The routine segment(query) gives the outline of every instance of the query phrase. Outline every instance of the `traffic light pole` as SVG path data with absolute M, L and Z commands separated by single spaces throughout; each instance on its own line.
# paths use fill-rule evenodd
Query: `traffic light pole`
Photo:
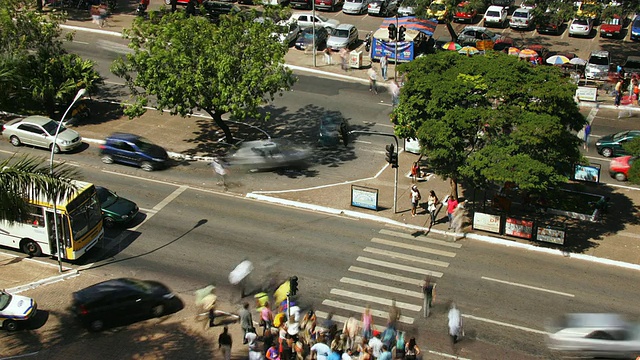
M 398 47 L 398 38 L 396 35 L 394 57 L 395 55 L 394 64 L 394 81 L 398 82 L 397 81 L 397 75 L 398 57 L 398 53 L 397 55 Z M 396 27 L 397 31 L 399 30 L 398 17 L 397 12 L 395 16 L 396 23 Z M 396 176 L 396 184 L 397 182 L 397 174 Z M 397 139 L 396 142 L 397 144 Z

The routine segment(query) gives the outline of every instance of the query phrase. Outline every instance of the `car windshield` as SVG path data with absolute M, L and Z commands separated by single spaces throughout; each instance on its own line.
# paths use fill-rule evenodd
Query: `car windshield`
M 584 25 L 584 26 L 588 25 L 588 20 L 586 19 L 575 19 L 573 22 L 573 24 L 580 25 Z
M 636 27 L 640 27 L 640 18 L 639 18 L 635 20 L 632 26 L 633 27 L 638 28 Z
M 470 12 L 472 11 L 466 7 L 468 6 L 464 6 L 458 5 L 457 8 L 457 12 L 465 13 Z
M 98 197 L 102 207 L 107 207 L 111 205 L 116 202 L 117 198 L 117 195 L 111 191 L 105 188 L 100 187 L 96 187 Z
M 613 137 L 614 140 L 618 140 L 628 135 L 628 131 L 621 131 L 623 132 L 616 133 Z
M 142 292 L 149 293 L 151 288 L 152 287 L 148 284 L 144 282 L 134 279 L 122 279 L 122 281 L 129 285 L 129 286 L 141 291 Z
M 490 38 L 494 38 L 495 37 L 495 33 L 494 33 L 490 30 L 484 30 L 483 32 L 486 36 Z
M 592 55 L 589 60 L 589 63 L 595 65 L 601 65 L 605 66 L 609 65 L 609 62 L 607 57 L 604 57 Z
M 323 22 L 327 22 L 329 21 L 328 18 L 318 15 L 316 15 L 317 19 L 318 19 Z
M 48 122 L 42 125 L 42 126 L 47 133 L 51 135 L 54 135 L 58 126 L 58 122 L 52 120 Z M 59 132 L 61 133 L 67 129 L 62 125 L 61 124 Z
M 136 146 L 143 151 L 147 151 L 151 149 L 154 145 L 152 142 L 147 139 L 143 137 L 139 137 L 135 142 Z
M 631 61 L 627 60 L 625 63 L 624 68 L 633 69 L 640 69 L 640 61 Z
M 519 12 L 517 11 L 513 13 L 512 17 L 525 18 L 529 17 L 527 12 Z
M 620 18 L 612 18 L 605 21 L 605 24 L 612 25 L 620 25 Z
M 346 2 L 352 3 L 356 3 L 360 4 L 364 1 L 362 0 L 347 0 Z
M 335 29 L 332 34 L 333 36 L 338 37 L 344 38 L 348 38 L 349 34 L 349 30 L 341 29 Z
M 500 13 L 496 11 L 488 11 L 486 15 L 488 16 L 486 17 L 500 17 Z
M 9 304 L 11 301 L 12 296 L 9 294 L 4 292 L 0 292 L 0 311 L 5 309 Z

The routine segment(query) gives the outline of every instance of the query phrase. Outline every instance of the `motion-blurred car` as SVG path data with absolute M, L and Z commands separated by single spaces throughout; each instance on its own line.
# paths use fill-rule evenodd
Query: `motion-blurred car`
M 619 37 L 622 33 L 623 21 L 620 15 L 615 14 L 609 18 L 604 20 L 600 27 L 600 37 Z
M 155 281 L 149 281 L 130 278 L 121 278 L 104 281 L 73 293 L 72 298 L 72 313 L 91 331 L 100 331 L 107 327 L 117 325 L 121 323 L 153 317 L 159 317 L 166 313 L 167 309 L 175 295 L 167 286 Z
M 126 224 L 133 220 L 137 215 L 139 211 L 138 206 L 133 202 L 125 198 L 119 196 L 114 192 L 104 187 L 96 186 L 97 195 L 101 205 L 101 209 L 103 217 L 103 223 L 105 227 L 110 228 L 119 225 Z
M 356 14 L 354 15 L 364 14 L 367 12 L 367 8 L 370 0 L 346 0 L 342 8 L 343 13 L 348 14 Z
M 320 122 L 319 137 L 318 142 L 320 146 L 327 147 L 334 147 L 340 145 L 341 139 L 340 128 L 344 122 L 348 129 L 348 123 L 344 118 L 330 114 L 326 114 L 321 117 Z
M 141 167 L 144 171 L 151 171 L 167 167 L 169 158 L 165 149 L 138 135 L 123 133 L 114 133 L 105 139 L 105 143 L 100 146 L 100 154 L 102 162 L 106 164 L 111 164 L 115 162 Z
M 593 19 L 589 18 L 574 18 L 571 23 L 569 27 L 569 36 L 590 36 L 593 29 Z
M 439 21 L 443 21 L 447 18 L 448 14 L 448 8 L 444 0 L 434 0 L 429 6 L 426 12 L 428 18 L 434 18 Z
M 637 158 L 633 156 L 627 155 L 628 156 L 617 157 L 611 160 L 609 166 L 609 173 L 611 177 L 619 181 L 626 181 L 628 178 L 628 173 L 633 163 Z
M 67 128 L 63 125 L 59 125 L 61 126 L 54 146 L 54 139 L 59 122 L 43 116 L 34 115 L 23 118 L 12 119 L 3 125 L 3 136 L 9 140 L 13 146 L 19 146 L 23 144 L 42 148 L 53 149 L 53 153 L 66 152 L 78 148 L 82 143 L 82 137 L 75 131 Z
M 504 27 L 507 22 L 507 15 L 508 13 L 506 8 L 499 6 L 495 6 L 491 5 L 486 11 L 484 15 L 484 26 L 486 27 L 491 26 Z
M 307 47 L 312 48 L 314 43 L 317 49 L 325 48 L 329 34 L 327 28 L 317 27 L 313 32 L 313 28 L 306 28 L 300 32 L 299 36 L 295 43 L 295 48 L 301 50 L 307 49 Z
M 21 321 L 26 321 L 32 318 L 37 313 L 37 306 L 36 301 L 28 297 L 17 295 L 13 295 L 0 289 L 0 324 L 2 328 L 10 331 L 14 331 L 18 329 L 19 323 Z
M 454 22 L 468 22 L 472 24 L 478 13 L 478 10 L 471 6 L 471 4 L 469 1 L 465 1 L 458 4 L 454 13 L 453 18 Z
M 531 28 L 533 24 L 534 17 L 532 9 L 526 8 L 517 8 L 512 14 L 511 18 L 509 22 L 509 26 L 514 29 L 523 29 L 527 30 Z
M 623 131 L 613 134 L 607 135 L 602 137 L 596 141 L 596 146 L 597 152 L 605 157 L 609 157 L 627 155 L 623 147 L 624 144 L 633 139 L 640 136 L 640 131 L 633 130 L 631 131 Z
M 237 150 L 227 158 L 227 162 L 232 166 L 246 167 L 250 170 L 266 170 L 291 167 L 306 167 L 308 158 L 312 155 L 310 147 L 298 145 L 284 139 L 270 139 L 245 142 L 241 144 Z
M 359 38 L 358 31 L 354 25 L 350 24 L 339 24 L 330 34 L 327 41 L 327 47 L 335 51 L 339 50 L 343 48 L 349 49 L 349 48 L 357 43 Z
M 636 15 L 634 18 L 630 27 L 630 39 L 633 40 L 640 40 L 640 15 Z
M 626 321 L 621 315 L 600 313 L 575 313 L 565 315 L 551 322 L 547 327 L 547 345 L 549 349 L 569 356 L 615 358 L 635 358 L 640 352 L 640 325 Z
M 308 28 L 315 25 L 317 27 L 330 28 L 332 29 L 341 23 L 337 20 L 333 19 L 329 19 L 323 16 L 319 15 L 314 16 L 310 13 L 294 13 L 287 22 L 295 22 L 303 29 Z
M 374 0 L 369 3 L 367 11 L 369 15 L 382 16 L 390 16 L 394 15 L 397 11 L 398 6 L 396 0 Z

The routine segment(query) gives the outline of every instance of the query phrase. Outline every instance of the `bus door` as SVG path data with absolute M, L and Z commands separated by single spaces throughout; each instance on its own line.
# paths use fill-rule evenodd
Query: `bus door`
M 58 237 L 59 245 L 60 249 L 63 249 L 61 258 L 66 258 L 66 252 L 64 251 L 65 247 L 70 246 L 69 237 L 68 224 L 64 222 L 66 221 L 66 217 L 58 213 L 57 217 Z M 47 228 L 47 232 L 49 240 L 49 244 L 51 251 L 51 255 L 57 254 L 56 244 L 55 229 L 54 218 L 53 211 L 48 209 L 44 212 L 46 213 Z
M 50 254 L 53 255 L 57 254 L 55 231 L 53 212 L 49 210 L 46 210 L 45 213 L 47 225 L 47 230 L 48 238 L 49 242 Z M 59 221 L 58 226 L 59 228 L 61 225 Z

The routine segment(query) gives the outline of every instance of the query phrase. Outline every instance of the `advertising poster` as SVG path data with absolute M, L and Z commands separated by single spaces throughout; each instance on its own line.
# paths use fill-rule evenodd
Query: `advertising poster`
M 597 183 L 599 182 L 600 174 L 600 168 L 595 166 L 589 166 L 576 164 L 574 171 L 574 179 L 580 181 L 592 182 Z
M 540 241 L 558 244 L 564 244 L 565 236 L 565 230 L 561 228 L 557 227 L 547 226 L 542 227 L 537 227 L 537 233 L 536 240 Z
M 351 190 L 351 205 L 357 207 L 365 208 L 373 210 L 377 210 L 378 198 L 378 189 L 374 189 L 365 187 L 352 185 Z
M 506 218 L 504 234 L 507 235 L 527 239 L 532 239 L 534 222 L 526 220 L 513 218 Z
M 395 59 L 396 42 L 385 42 L 376 38 L 376 43 L 373 49 L 373 58 L 378 59 L 386 55 L 391 59 Z M 407 62 L 413 60 L 414 52 L 414 46 L 413 42 L 406 42 L 398 42 L 397 46 L 398 52 L 398 62 Z
M 500 233 L 500 228 L 501 216 L 499 215 L 486 214 L 486 213 L 475 212 L 473 219 L 473 229 L 476 229 L 496 233 Z

